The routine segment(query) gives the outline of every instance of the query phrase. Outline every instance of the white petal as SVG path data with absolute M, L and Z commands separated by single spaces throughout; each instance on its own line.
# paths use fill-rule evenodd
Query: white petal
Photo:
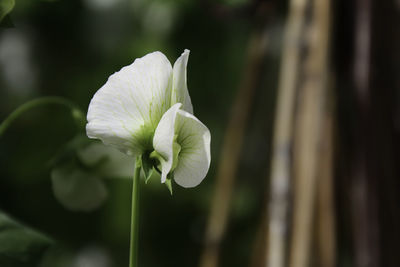
M 189 56 L 190 51 L 186 49 L 181 56 L 175 61 L 173 68 L 173 80 L 172 101 L 172 105 L 176 103 L 183 103 L 183 109 L 189 113 L 193 113 L 193 108 L 189 94 L 187 86 L 187 64 Z
M 178 111 L 182 105 L 181 103 L 177 103 L 170 108 L 163 116 L 159 123 L 155 132 L 153 140 L 153 144 L 155 151 L 160 154 L 163 159 L 161 162 L 162 168 L 161 181 L 163 184 L 166 180 L 167 175 L 170 171 L 172 167 L 173 161 L 173 145 L 175 133 L 175 123 Z
M 201 183 L 201 182 L 205 177 L 209 168 L 211 160 L 210 149 L 211 136 L 207 127 L 191 114 L 180 109 L 177 114 L 176 123 L 176 132 L 178 135 L 177 142 L 181 145 L 181 150 L 179 154 L 179 159 L 177 167 L 174 170 L 174 178 L 177 184 L 181 185 L 183 187 L 194 187 Z
M 162 115 L 170 106 L 172 83 L 172 68 L 170 63 L 166 57 L 160 52 L 154 52 L 135 60 L 131 65 L 124 67 L 118 72 L 111 75 L 105 85 L 98 90 L 90 102 L 87 118 L 88 122 L 86 128 L 88 137 L 101 139 L 105 143 L 113 146 L 130 155 L 137 155 L 150 148 L 152 135 Z

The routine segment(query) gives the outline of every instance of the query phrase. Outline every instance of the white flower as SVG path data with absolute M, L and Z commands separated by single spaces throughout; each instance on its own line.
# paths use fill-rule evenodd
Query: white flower
M 106 144 L 117 148 L 128 155 L 136 157 L 140 156 L 144 159 L 151 159 L 152 163 L 161 173 L 162 182 L 171 177 L 180 185 L 184 187 L 194 187 L 202 181 L 208 171 L 210 163 L 210 133 L 206 126 L 192 115 L 193 109 L 186 83 L 186 68 L 190 50 L 185 50 L 172 67 L 165 55 L 160 52 L 154 52 L 135 60 L 131 65 L 124 67 L 118 72 L 111 75 L 105 85 L 98 90 L 90 102 L 87 117 L 88 122 L 86 128 L 88 137 L 100 139 Z

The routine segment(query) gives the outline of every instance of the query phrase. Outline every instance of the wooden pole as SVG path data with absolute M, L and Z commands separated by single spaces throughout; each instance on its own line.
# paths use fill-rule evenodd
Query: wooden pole
M 210 213 L 207 226 L 205 240 L 205 246 L 200 261 L 200 267 L 218 267 L 220 245 L 226 228 L 229 213 L 234 181 L 238 168 L 245 130 L 256 86 L 260 77 L 260 68 L 267 46 L 267 36 L 264 26 L 254 32 L 249 42 L 247 63 L 244 69 L 244 74 L 243 79 L 237 93 L 224 138 L 216 178 L 216 185 Z
M 312 7 L 312 18 L 307 32 L 308 40 L 306 44 L 306 55 L 304 63 L 304 71 L 299 91 L 296 123 L 294 141 L 293 159 L 294 173 L 294 189 L 292 239 L 290 250 L 290 256 L 289 267 L 305 267 L 310 265 L 310 247 L 313 234 L 313 220 L 315 212 L 315 199 L 318 179 L 317 172 L 323 150 L 320 149 L 320 144 L 325 141 L 322 135 L 323 122 L 322 118 L 324 118 L 327 92 L 328 55 L 330 27 L 330 0 L 314 0 Z
M 305 11 L 308 0 L 291 0 L 288 20 L 286 22 L 279 81 L 276 113 L 275 117 L 271 161 L 270 188 L 270 197 L 266 206 L 268 209 L 268 230 L 266 234 L 268 242 L 265 261 L 265 265 L 269 267 L 285 267 L 288 220 L 289 193 L 291 178 L 291 157 L 293 118 L 294 111 L 296 86 L 298 78 L 301 45 L 303 38 L 302 34 L 305 21 Z

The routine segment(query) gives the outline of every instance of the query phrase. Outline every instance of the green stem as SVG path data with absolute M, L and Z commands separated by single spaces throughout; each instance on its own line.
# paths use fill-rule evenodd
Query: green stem
M 132 195 L 131 218 L 131 225 L 130 248 L 130 254 L 129 267 L 138 267 L 138 240 L 139 230 L 138 232 L 139 226 L 139 191 L 140 173 L 141 167 L 140 156 L 136 160 L 134 175 L 133 180 Z
M 73 103 L 67 99 L 60 97 L 54 97 L 51 96 L 47 97 L 43 97 L 29 101 L 25 103 L 20 106 L 9 115 L 0 125 L 0 138 L 8 128 L 12 122 L 16 119 L 22 114 L 29 110 L 38 106 L 46 105 L 51 104 L 61 105 L 66 107 L 70 109 L 73 117 L 81 124 L 85 123 L 83 114 L 79 108 Z

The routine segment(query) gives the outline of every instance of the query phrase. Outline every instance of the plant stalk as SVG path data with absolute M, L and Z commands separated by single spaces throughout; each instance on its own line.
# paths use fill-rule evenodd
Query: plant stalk
M 139 201 L 140 173 L 141 167 L 140 160 L 139 156 L 136 161 L 133 179 L 132 194 L 131 217 L 131 225 L 130 248 L 130 254 L 129 267 L 138 267 L 138 240 L 139 230 L 138 232 L 139 226 Z
M 84 126 L 85 122 L 85 118 L 81 110 L 73 103 L 67 99 L 61 97 L 51 96 L 43 97 L 31 100 L 23 104 L 13 111 L 0 125 L 0 138 L 8 128 L 12 122 L 18 118 L 21 115 L 31 109 L 39 106 L 48 105 L 61 105 L 66 107 L 70 109 L 71 113 L 74 118 L 79 124 Z

